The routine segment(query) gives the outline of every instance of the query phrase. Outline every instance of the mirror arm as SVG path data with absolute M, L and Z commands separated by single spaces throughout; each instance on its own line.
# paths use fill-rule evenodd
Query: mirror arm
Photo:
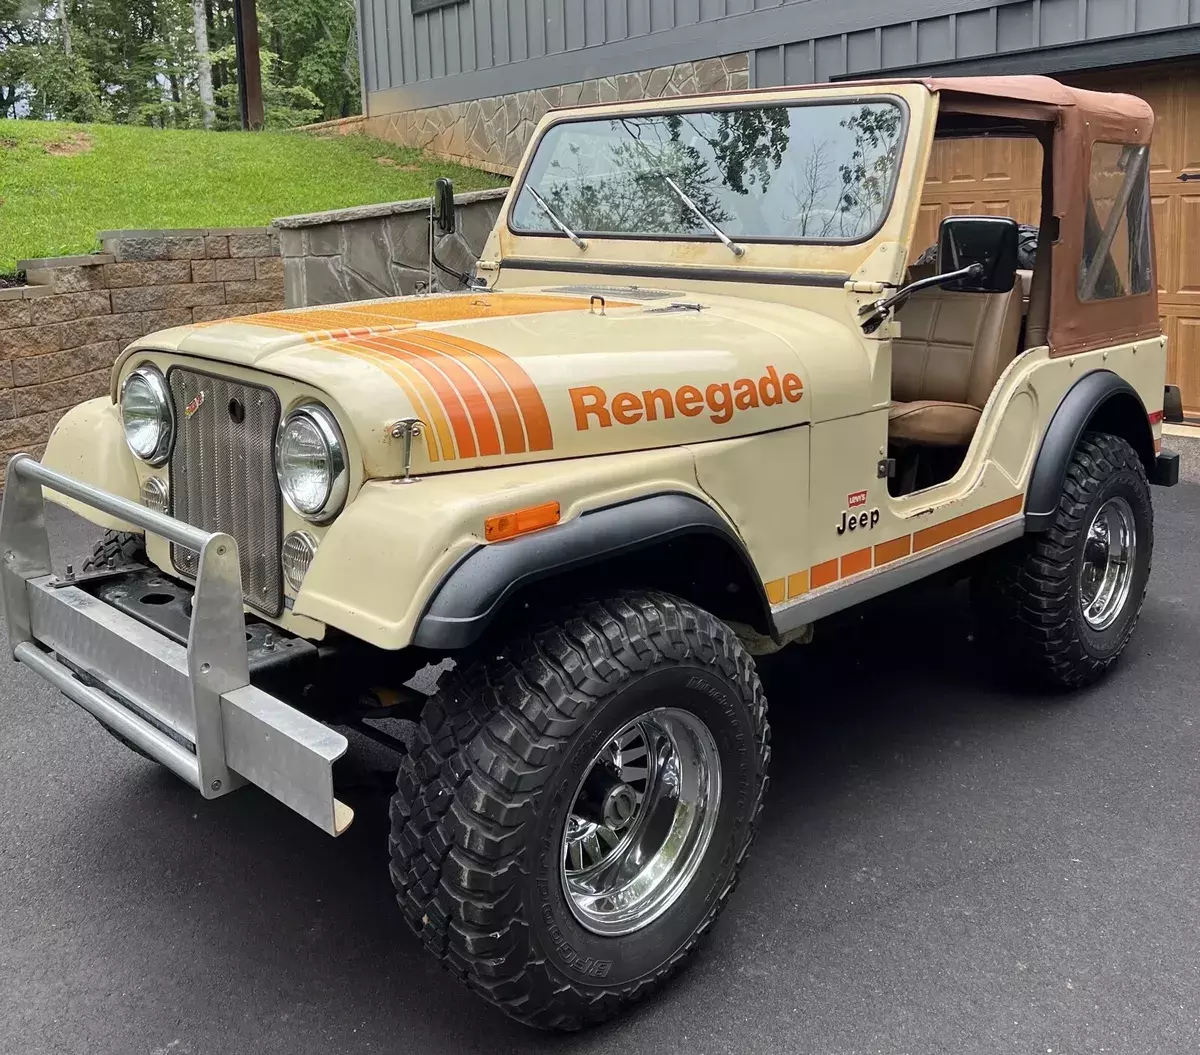
M 958 270 L 918 280 L 907 285 L 889 297 L 875 301 L 860 308 L 858 314 L 867 317 L 862 324 L 865 333 L 874 333 L 883 322 L 889 312 L 901 304 L 914 294 L 929 288 L 938 287 L 957 281 L 981 276 L 986 270 L 982 263 L 974 263 Z

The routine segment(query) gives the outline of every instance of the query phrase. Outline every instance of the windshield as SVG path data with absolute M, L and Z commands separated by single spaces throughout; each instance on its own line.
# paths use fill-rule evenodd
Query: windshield
M 799 106 L 768 106 L 568 121 L 553 126 L 544 134 L 512 210 L 510 222 L 513 231 L 567 237 L 532 192 L 537 192 L 562 224 L 579 235 L 717 239 L 698 212 L 732 240 L 851 242 L 867 239 L 880 227 L 890 207 L 902 146 L 904 115 L 896 101 L 839 101 Z M 672 180 L 692 200 L 692 208 L 671 185 Z

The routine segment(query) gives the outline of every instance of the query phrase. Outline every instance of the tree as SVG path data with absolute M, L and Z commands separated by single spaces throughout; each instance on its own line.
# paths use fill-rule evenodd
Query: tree
M 206 6 L 205 0 L 192 0 L 193 21 L 196 51 L 198 92 L 201 104 L 203 128 L 210 129 L 214 126 L 215 115 L 211 64 L 209 54 Z
M 280 85 L 303 87 L 319 99 L 321 107 L 320 119 L 341 118 L 360 111 L 360 103 L 355 10 L 353 0 L 258 0 L 263 42 L 278 58 L 275 76 Z
M 898 107 L 890 104 L 864 104 L 857 112 L 841 122 L 841 127 L 853 133 L 853 146 L 849 159 L 839 166 L 843 187 L 840 210 L 842 218 L 842 234 L 849 236 L 860 235 L 877 225 L 891 190 L 891 184 L 897 169 L 900 140 L 901 113 Z
M 233 0 L 0 0 L 0 116 L 148 124 L 163 127 L 202 127 L 220 130 L 240 127 L 234 54 Z M 359 100 L 354 0 L 259 0 L 267 126 L 282 127 L 359 112 Z

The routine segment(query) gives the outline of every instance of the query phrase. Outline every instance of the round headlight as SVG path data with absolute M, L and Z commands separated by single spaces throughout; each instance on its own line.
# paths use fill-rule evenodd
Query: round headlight
M 127 444 L 135 455 L 155 466 L 163 464 L 169 456 L 173 433 L 173 411 L 165 380 L 161 372 L 152 365 L 146 364 L 133 370 L 122 385 L 120 400 L 122 421 Z
M 344 443 L 332 414 L 320 404 L 302 404 L 291 411 L 280 425 L 276 446 L 276 470 L 282 492 L 291 509 L 307 519 L 319 523 L 328 521 L 339 513 L 347 496 L 349 481 Z

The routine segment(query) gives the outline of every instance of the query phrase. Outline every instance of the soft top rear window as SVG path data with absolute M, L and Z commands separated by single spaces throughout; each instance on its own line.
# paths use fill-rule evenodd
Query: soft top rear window
M 572 120 L 553 125 L 541 139 L 512 210 L 510 226 L 517 233 L 566 237 L 560 223 L 581 236 L 681 239 L 716 239 L 704 218 L 734 240 L 833 243 L 865 241 L 880 228 L 891 207 L 905 133 L 905 113 L 898 99 L 874 97 L 790 106 L 760 106 Z

